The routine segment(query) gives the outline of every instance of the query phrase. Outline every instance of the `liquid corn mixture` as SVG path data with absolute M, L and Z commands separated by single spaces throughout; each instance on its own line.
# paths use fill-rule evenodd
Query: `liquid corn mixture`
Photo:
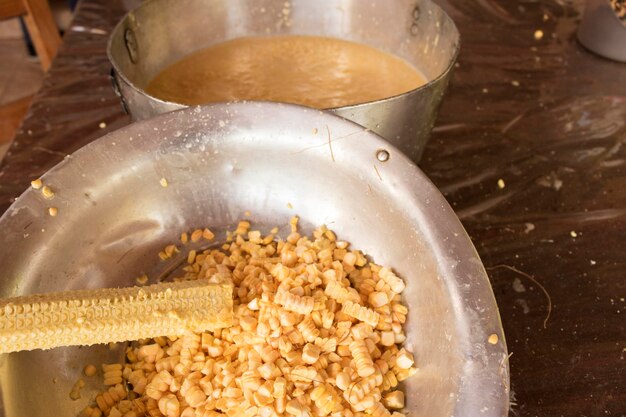
M 146 92 L 155 97 L 168 101 L 191 105 L 213 102 L 240 100 L 262 100 L 294 103 L 322 109 L 356 104 L 391 97 L 414 89 L 426 83 L 425 78 L 407 62 L 395 56 L 366 45 L 330 38 L 307 36 L 278 36 L 274 37 L 248 37 L 231 40 L 198 51 L 164 69 L 147 85 Z

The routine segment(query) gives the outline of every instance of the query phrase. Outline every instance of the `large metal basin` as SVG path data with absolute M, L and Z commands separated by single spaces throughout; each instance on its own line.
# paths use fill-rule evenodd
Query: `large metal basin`
M 391 266 L 407 281 L 406 298 L 410 307 L 407 330 L 409 348 L 414 351 L 420 372 L 406 383 L 409 416 L 446 417 L 502 417 L 508 413 L 508 378 L 507 353 L 496 304 L 483 266 L 462 226 L 440 193 L 410 160 L 378 136 L 353 123 L 326 112 L 276 103 L 237 103 L 184 109 L 134 124 L 107 135 L 76 152 L 41 178 L 57 193 L 52 201 L 44 199 L 39 191 L 28 189 L 0 219 L 0 262 L 2 266 L 0 296 L 5 297 L 38 292 L 133 285 L 134 278 L 145 272 L 154 280 L 166 275 L 170 264 L 161 262 L 155 254 L 186 230 L 208 225 L 221 236 L 250 210 L 254 224 L 263 229 L 287 225 L 289 217 L 299 215 L 305 228 L 326 224 L 378 262 Z M 67 397 L 84 364 L 121 359 L 122 349 L 96 346 L 16 353 L 0 357 L 0 414 L 9 417 L 44 417 L 75 416 L 100 387 L 92 377 L 78 402 Z M 59 207 L 58 217 L 47 215 L 48 206 Z M 491 333 L 500 337 L 495 345 L 487 343 Z M 167 178 L 168 188 L 160 186 L 160 178 Z
M 164 101 L 146 94 L 143 90 L 154 76 L 166 66 L 193 52 L 219 42 L 245 36 L 260 36 L 296 34 L 334 37 L 373 46 L 403 58 L 422 71 L 429 82 L 423 86 L 401 95 L 367 103 L 330 109 L 335 113 L 360 124 L 381 135 L 410 157 L 415 162 L 419 161 L 430 134 L 459 49 L 459 34 L 452 20 L 431 0 L 383 0 L 375 1 L 353 0 L 179 0 L 150 0 L 125 16 L 112 33 L 107 52 L 114 69 L 114 79 L 125 106 L 135 120 L 148 118 L 160 113 L 182 108 L 182 104 Z

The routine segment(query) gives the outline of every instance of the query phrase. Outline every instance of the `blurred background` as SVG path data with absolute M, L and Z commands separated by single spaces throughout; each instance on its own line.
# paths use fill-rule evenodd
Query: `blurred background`
M 0 1 L 0 160 L 5 153 L 33 96 L 40 88 L 44 79 L 44 70 L 25 25 L 23 17 L 7 17 L 4 12 L 8 11 L 11 2 Z M 49 0 L 47 3 L 60 33 L 64 32 L 69 26 L 74 8 L 77 0 Z

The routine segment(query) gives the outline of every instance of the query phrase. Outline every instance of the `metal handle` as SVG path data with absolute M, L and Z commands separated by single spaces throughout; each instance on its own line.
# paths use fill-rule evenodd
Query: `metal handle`
M 135 34 L 133 30 L 129 28 L 127 28 L 124 33 L 124 37 L 125 45 L 127 49 L 129 56 L 130 60 L 133 64 L 137 63 L 138 59 L 138 47 L 137 40 Z
M 121 106 L 125 114 L 130 114 L 129 109 L 121 92 L 119 84 L 117 78 L 115 70 L 112 68 L 110 71 L 110 79 L 112 86 L 113 89 L 116 95 L 119 97 Z

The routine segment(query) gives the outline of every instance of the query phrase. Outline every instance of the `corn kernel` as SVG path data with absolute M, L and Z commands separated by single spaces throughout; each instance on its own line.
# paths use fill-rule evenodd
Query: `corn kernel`
M 376 327 L 381 316 L 376 312 L 364 306 L 361 306 L 351 301 L 346 301 L 343 305 L 341 311 L 346 314 L 350 316 L 366 323 L 372 326 L 372 327 Z
M 43 183 L 41 179 L 37 179 L 32 181 L 31 180 L 31 185 L 33 189 L 38 190 L 42 188 L 43 184 Z
M 302 357 L 303 361 L 308 364 L 312 364 L 316 363 L 319 358 L 321 352 L 320 348 L 308 342 L 303 348 Z
M 408 311 L 399 294 L 405 283 L 388 268 L 371 264 L 359 250 L 348 250 L 349 243 L 338 240 L 334 233 L 324 226 L 314 232 L 314 241 L 298 232 L 298 217 L 290 221 L 291 230 L 286 239 L 274 241 L 277 227 L 268 236 L 250 228 L 250 221 L 241 221 L 234 232 L 227 232 L 226 241 L 220 248 L 189 252 L 181 281 L 207 277 L 219 281 L 230 278 L 235 283 L 233 327 L 199 334 L 141 340 L 137 346 L 127 348 L 128 365 L 105 373 L 111 384 L 121 377 L 122 381 L 96 397 L 97 407 L 85 412 L 104 413 L 109 417 L 163 416 L 168 417 L 218 417 L 223 415 L 249 417 L 277 417 L 281 415 L 296 417 L 386 417 L 403 404 L 404 398 L 397 388 L 399 383 L 417 372 L 411 354 L 397 345 L 405 340 L 403 327 Z M 182 243 L 215 237 L 204 233 L 206 229 L 197 229 L 180 239 Z M 125 400 L 120 398 L 123 383 L 132 389 Z M 162 250 L 163 259 L 171 259 L 177 249 Z
M 73 385 L 72 389 L 69 394 L 69 396 L 73 401 L 77 400 L 81 398 L 81 395 L 80 390 L 85 386 L 85 382 L 81 379 L 78 379 L 74 385 Z
M 282 306 L 286 309 L 300 314 L 309 314 L 313 311 L 314 305 L 314 301 L 312 297 L 302 296 L 295 295 L 289 292 L 285 291 L 279 291 L 276 295 L 274 301 Z
M 355 340 L 351 342 L 349 347 L 354 359 L 359 376 L 363 378 L 373 374 L 375 370 L 372 359 L 365 342 L 362 340 Z
M 203 234 L 203 230 L 199 229 L 195 229 L 191 234 L 191 241 L 195 243 L 196 242 L 197 242 L 201 239 Z
M 202 237 L 206 240 L 213 240 L 215 236 L 213 232 L 207 228 L 205 228 L 202 232 Z
M 136 283 L 139 285 L 145 285 L 148 281 L 148 276 L 145 274 L 143 274 L 135 279 Z
M 92 364 L 87 364 L 83 369 L 83 374 L 88 377 L 91 377 L 97 374 L 97 368 Z
M 385 395 L 383 403 L 387 408 L 394 409 L 403 409 L 405 405 L 405 399 L 403 391 L 396 390 Z
M 412 354 L 404 349 L 401 349 L 396 359 L 396 365 L 401 369 L 409 369 L 414 363 L 414 359 Z
M 389 299 L 387 294 L 383 292 L 373 292 L 371 293 L 370 293 L 368 298 L 369 304 L 373 306 L 375 308 L 379 308 L 389 303 Z
M 187 257 L 187 261 L 189 264 L 193 264 L 196 258 L 197 254 L 196 250 L 190 250 Z
M 289 401 L 288 400 L 285 411 L 289 414 L 293 416 L 299 417 L 309 415 L 305 406 L 298 401 L 294 399 Z
M 55 193 L 53 191 L 50 187 L 46 186 L 44 186 L 41 188 L 41 192 L 45 199 L 50 199 L 54 198 Z
M 351 379 L 349 375 L 345 372 L 342 372 L 337 375 L 336 379 L 336 383 L 337 387 L 344 391 L 346 391 L 351 383 Z
M 395 343 L 395 335 L 393 331 L 381 331 L 380 334 L 380 344 L 387 347 L 389 346 L 393 346 Z
M 375 402 L 373 406 L 371 407 L 367 407 L 367 413 L 372 415 L 370 416 L 374 417 L 391 417 L 391 413 L 379 402 Z
M 178 252 L 178 250 L 176 246 L 174 245 L 169 245 L 165 247 L 164 251 L 168 258 L 173 256 L 173 254 Z

